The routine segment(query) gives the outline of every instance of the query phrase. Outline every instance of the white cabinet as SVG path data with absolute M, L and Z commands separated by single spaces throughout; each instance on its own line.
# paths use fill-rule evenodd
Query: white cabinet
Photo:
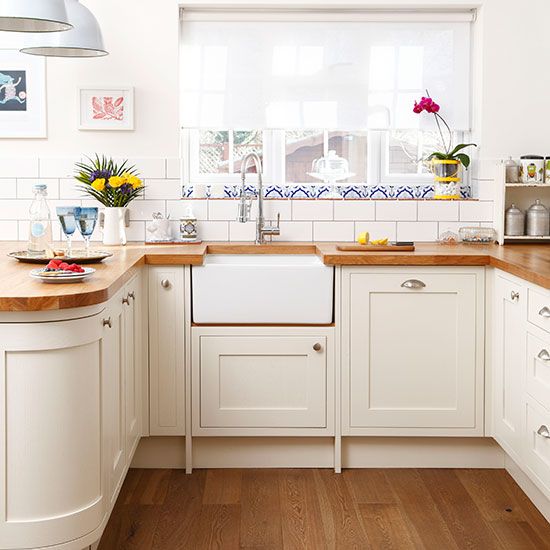
M 333 399 L 326 394 L 333 394 L 334 363 L 333 328 L 270 328 L 194 327 L 193 332 L 193 371 L 194 435 L 329 435 L 333 432 Z
M 484 271 L 477 268 L 343 268 L 343 322 L 342 326 L 343 370 L 343 434 L 348 435 L 482 435 L 483 429 Z
M 102 349 L 106 343 L 101 313 L 84 318 L 67 321 L 0 324 L 0 547 L 5 548 L 33 548 L 53 545 L 79 538 L 97 528 L 108 509 L 108 488 L 102 465 L 103 431 L 108 424 L 102 413 L 103 397 L 111 367 L 102 360 Z
M 184 354 L 184 266 L 170 266 L 166 267 L 149 267 L 149 358 L 150 380 L 150 435 L 185 435 L 185 387 Z
M 524 405 L 526 350 L 527 288 L 514 278 L 502 276 L 498 271 L 495 275 L 493 314 L 493 356 L 492 375 L 493 397 L 493 435 L 502 447 L 518 462 L 523 444 Z

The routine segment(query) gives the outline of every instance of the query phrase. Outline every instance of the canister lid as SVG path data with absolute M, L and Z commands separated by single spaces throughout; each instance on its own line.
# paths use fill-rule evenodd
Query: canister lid
M 523 213 L 513 202 L 511 205 L 506 211 L 507 214 L 515 214 L 515 215 L 519 214 L 523 215 Z
M 541 203 L 540 199 L 536 199 L 535 203 L 529 208 L 529 211 L 547 211 L 546 207 Z
M 520 157 L 523 160 L 544 160 L 544 157 L 539 155 L 524 155 Z

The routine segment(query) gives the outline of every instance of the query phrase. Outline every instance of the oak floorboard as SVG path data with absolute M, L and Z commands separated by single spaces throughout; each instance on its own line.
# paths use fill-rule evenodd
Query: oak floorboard
M 207 472 L 204 492 L 202 502 L 204 504 L 240 504 L 242 484 L 242 471 L 237 469 L 231 470 L 219 470 L 215 469 Z
M 395 493 L 402 508 L 408 519 L 409 524 L 413 526 L 422 542 L 427 549 L 443 549 L 448 550 L 460 548 L 456 543 L 447 525 L 435 503 L 426 485 L 416 469 L 394 469 L 386 473 L 390 485 Z
M 313 474 L 310 470 L 291 470 L 282 470 L 279 476 L 279 491 L 281 506 L 282 532 L 284 548 L 296 550 L 302 549 L 321 550 L 328 547 L 323 532 L 320 506 L 315 489 Z
M 317 490 L 329 504 L 334 532 L 334 548 L 358 549 L 365 550 L 371 547 L 361 521 L 358 505 L 353 500 L 347 484 L 341 474 L 336 474 L 330 470 L 315 470 L 314 473 Z
M 195 471 L 192 475 L 186 475 L 185 470 L 173 470 L 170 477 L 166 496 L 163 504 L 160 508 L 160 515 L 152 546 L 153 550 L 187 550 L 191 548 L 190 543 L 193 539 L 197 525 L 197 519 L 201 512 L 206 472 L 202 470 Z
M 494 539 L 494 535 L 481 514 L 475 503 L 453 470 L 439 469 L 437 470 L 420 470 L 419 474 L 426 485 L 436 505 L 458 546 L 462 549 L 476 550 L 482 548 L 486 550 L 499 550 L 500 547 Z
M 500 470 L 381 469 L 375 470 L 347 470 L 341 476 L 327 469 L 258 469 L 254 470 L 197 470 L 190 476 L 182 470 L 130 470 L 123 485 L 98 550 L 280 550 L 349 550 L 501 550 L 550 550 L 550 526 L 507 472 Z
M 421 542 L 414 543 L 415 537 L 408 525 L 404 515 L 397 504 L 383 504 L 360 504 L 359 507 L 362 521 L 372 547 L 377 550 L 410 550 L 425 549 Z
M 278 478 L 279 472 L 275 470 L 267 470 L 252 469 L 243 471 L 241 502 L 241 548 L 273 550 L 283 548 L 281 521 L 281 510 L 278 486 Z

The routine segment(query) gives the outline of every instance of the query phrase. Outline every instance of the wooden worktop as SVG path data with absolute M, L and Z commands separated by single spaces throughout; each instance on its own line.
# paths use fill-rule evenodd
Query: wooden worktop
M 460 245 L 418 244 L 415 252 L 340 252 L 335 243 L 276 243 L 258 246 L 248 243 L 205 243 L 194 245 L 157 245 L 131 244 L 124 247 L 108 247 L 115 256 L 93 266 L 98 271 L 86 282 L 61 285 L 45 284 L 30 278 L 29 271 L 36 266 L 20 263 L 6 256 L 8 252 L 24 248 L 22 243 L 0 243 L 0 273 L 2 280 L 0 291 L 0 311 L 35 311 L 54 310 L 93 305 L 107 301 L 113 295 L 132 277 L 138 267 L 144 264 L 161 265 L 201 265 L 207 253 L 316 254 L 328 265 L 431 266 L 493 266 L 550 290 L 550 247 L 543 245 Z

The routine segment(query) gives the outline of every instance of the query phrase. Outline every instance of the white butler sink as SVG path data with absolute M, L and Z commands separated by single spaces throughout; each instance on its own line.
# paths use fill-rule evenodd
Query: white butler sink
M 333 267 L 325 266 L 316 255 L 263 255 L 251 254 L 233 255 L 214 254 L 206 256 L 203 266 L 192 266 L 193 319 L 195 323 L 210 324 L 330 324 L 333 319 Z

